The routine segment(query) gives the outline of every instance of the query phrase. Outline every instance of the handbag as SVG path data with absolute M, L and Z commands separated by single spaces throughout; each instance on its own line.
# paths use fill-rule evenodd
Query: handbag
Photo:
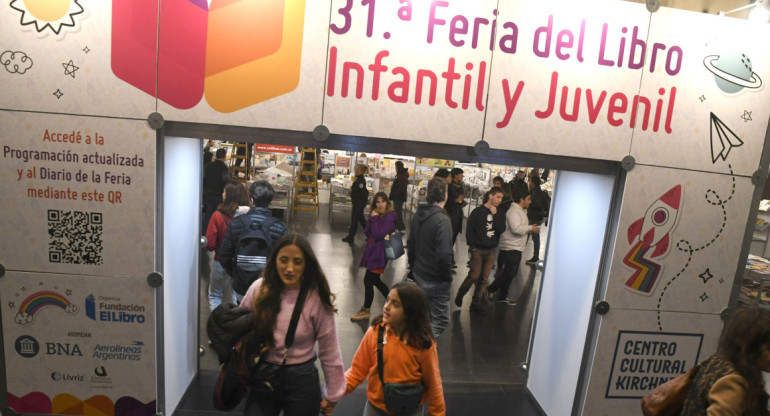
M 641 403 L 642 411 L 645 416 L 675 416 L 679 414 L 683 406 L 694 378 L 700 369 L 700 365 L 696 365 L 683 374 L 660 385 L 643 397 Z
M 384 371 L 383 346 L 384 345 L 383 338 L 385 327 L 383 324 L 379 329 L 378 334 L 377 361 L 379 377 L 383 387 L 384 399 L 387 410 L 397 415 L 412 415 L 418 408 L 424 392 L 424 387 L 421 383 L 416 385 L 411 384 L 391 383 L 385 383 L 383 375 Z
M 400 233 L 396 232 L 389 234 L 384 241 L 386 258 L 390 260 L 394 260 L 402 256 L 405 252 L 403 244 L 403 239 Z
M 297 325 L 308 289 L 302 287 L 295 305 L 285 340 L 285 351 L 281 365 L 269 364 L 264 357 L 268 350 L 268 338 L 264 336 L 259 336 L 252 330 L 241 338 L 235 345 L 221 369 L 214 388 L 213 397 L 214 407 L 219 410 L 232 411 L 241 402 L 248 392 L 249 386 L 260 397 L 272 395 L 282 387 L 283 377 L 283 369 L 288 355 L 288 351 L 293 343 Z
M 285 351 L 280 365 L 270 363 L 265 359 L 264 354 L 257 359 L 249 381 L 249 385 L 254 393 L 259 397 L 275 397 L 275 393 L 282 391 L 284 379 L 283 374 L 289 350 L 293 343 L 297 325 L 300 317 L 307 292 L 307 289 L 303 287 L 300 291 L 294 307 L 292 315 L 285 339 Z

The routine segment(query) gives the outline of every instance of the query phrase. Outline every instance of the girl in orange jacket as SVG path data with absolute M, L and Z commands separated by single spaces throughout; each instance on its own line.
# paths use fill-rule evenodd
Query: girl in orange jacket
M 403 282 L 393 286 L 389 293 L 381 316 L 374 318 L 353 358 L 352 366 L 345 374 L 347 386 L 346 394 L 350 393 L 368 377 L 367 402 L 364 412 L 364 416 L 381 415 L 391 415 L 385 404 L 383 386 L 378 373 L 377 348 L 378 331 L 381 326 L 385 327 L 383 352 L 384 368 L 383 378 L 386 383 L 423 384 L 424 392 L 418 410 L 413 414 L 420 415 L 424 404 L 427 400 L 427 414 L 433 416 L 445 415 L 445 404 L 435 341 L 431 335 L 428 303 L 422 290 L 415 283 Z M 323 406 L 326 415 L 331 414 L 333 406 Z

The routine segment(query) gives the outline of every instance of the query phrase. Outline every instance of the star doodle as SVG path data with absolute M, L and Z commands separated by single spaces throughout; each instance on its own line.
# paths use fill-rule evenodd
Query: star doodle
M 699 98 L 700 102 L 704 102 L 706 99 L 705 95 L 701 95 Z
M 67 295 L 65 296 L 70 296 L 72 295 L 72 291 L 70 289 L 66 289 L 65 294 Z
M 43 282 L 39 282 L 39 286 L 43 287 L 42 286 L 45 284 Z
M 64 74 L 67 75 L 71 75 L 73 79 L 74 77 L 75 79 L 75 72 L 80 68 L 76 66 L 75 66 L 72 59 L 67 63 L 62 63 L 62 67 L 63 66 L 65 70 Z
M 703 273 L 698 276 L 703 280 L 704 284 L 708 282 L 713 276 L 710 272 L 709 268 L 707 268 Z
M 26 287 L 21 287 L 21 291 L 26 291 Z
M 742 116 L 740 117 L 746 122 L 751 121 L 753 120 L 751 116 L 752 112 L 750 111 L 744 110 L 744 112 Z
M 8 306 L 10 309 L 14 309 L 15 307 L 15 303 L 11 301 L 8 302 Z
M 53 94 L 54 95 L 58 98 L 56 99 L 60 99 L 63 94 L 58 88 Z
M 723 284 L 725 280 L 723 279 L 725 278 L 720 278 L 719 281 L 720 284 Z
M 91 50 L 87 47 L 89 46 L 85 46 L 83 49 L 84 53 L 88 54 L 90 51 Z
M 705 292 L 700 296 L 698 297 L 700 298 L 702 302 L 704 302 L 709 298 Z

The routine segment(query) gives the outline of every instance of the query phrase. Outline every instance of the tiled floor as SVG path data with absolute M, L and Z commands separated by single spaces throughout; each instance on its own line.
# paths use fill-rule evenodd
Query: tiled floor
M 525 361 L 540 273 L 522 262 L 519 273 L 511 285 L 510 296 L 518 299 L 518 306 L 512 307 L 501 304 L 491 305 L 486 316 L 469 312 L 470 294 L 466 295 L 463 307 L 458 309 L 452 301 L 450 311 L 451 325 L 437 341 L 440 366 L 448 415 L 484 414 L 533 416 L 541 414 L 530 399 L 525 389 L 526 375 L 519 370 L 519 365 Z M 366 243 L 361 230 L 353 247 L 341 241 L 347 230 L 349 217 L 341 213 L 335 215 L 331 226 L 328 220 L 328 209 L 322 204 L 319 219 L 314 221 L 311 212 L 298 213 L 289 223 L 290 230 L 304 234 L 310 240 L 323 267 L 336 298 L 338 331 L 344 363 L 347 369 L 369 323 L 352 323 L 348 318 L 363 305 L 363 270 L 357 266 Z M 219 413 L 212 406 L 211 391 L 219 370 L 214 355 L 208 352 L 200 357 L 200 372 L 177 411 L 178 415 L 211 415 Z M 341 401 L 334 411 L 334 415 L 361 415 L 365 401 L 365 384 Z M 463 235 L 459 235 L 455 248 L 457 272 L 454 276 L 453 291 L 457 289 L 467 273 L 467 249 Z M 405 272 L 406 260 L 405 256 L 387 266 L 383 279 L 389 285 L 401 280 Z M 206 345 L 205 322 L 209 314 L 206 292 L 206 272 L 201 282 L 201 322 L 205 331 L 200 335 L 201 345 Z M 385 299 L 376 291 L 372 311 L 381 310 Z M 531 257 L 532 243 L 528 243 L 523 259 Z M 548 231 L 543 226 L 541 252 L 545 250 L 545 237 Z

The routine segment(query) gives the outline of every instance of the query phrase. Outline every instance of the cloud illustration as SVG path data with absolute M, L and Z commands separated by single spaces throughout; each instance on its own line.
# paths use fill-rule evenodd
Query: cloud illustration
M 32 67 L 33 63 L 32 59 L 23 52 L 19 51 L 5 51 L 0 56 L 0 62 L 8 72 L 13 73 L 23 74 Z

